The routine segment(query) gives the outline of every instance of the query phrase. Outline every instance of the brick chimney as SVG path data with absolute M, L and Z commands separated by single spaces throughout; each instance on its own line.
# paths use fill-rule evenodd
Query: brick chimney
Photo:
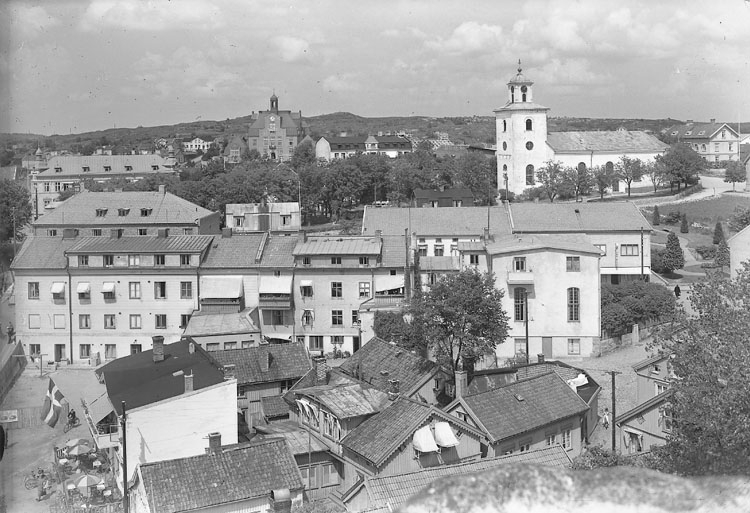
M 328 366 L 324 357 L 314 357 L 312 360 L 313 369 L 315 373 L 316 381 L 317 384 L 326 384 L 328 375 Z
M 400 393 L 400 380 L 388 380 L 388 396 L 389 400 L 394 401 L 399 397 Z
M 290 513 L 292 509 L 292 503 L 291 494 L 289 489 L 279 489 L 271 491 L 270 506 L 271 506 L 270 511 L 274 513 Z
M 208 447 L 206 450 L 207 454 L 215 455 L 221 453 L 221 433 L 219 432 L 208 433 Z
M 459 398 L 464 396 L 468 387 L 468 376 L 467 371 L 462 369 L 463 370 L 455 370 L 455 398 Z
M 162 184 L 158 186 L 158 191 L 160 195 L 165 195 L 166 193 L 166 185 Z
M 156 363 L 160 362 L 164 360 L 164 336 L 152 336 L 153 354 L 153 362 Z
M 228 365 L 224 365 L 222 369 L 223 371 L 224 380 L 230 380 L 235 378 L 235 365 L 233 364 L 226 364 Z
M 545 363 L 545 357 L 543 353 L 539 353 L 537 356 L 538 363 Z
M 194 389 L 194 383 L 192 371 L 189 375 L 187 374 L 184 375 L 184 391 L 185 393 L 192 392 Z

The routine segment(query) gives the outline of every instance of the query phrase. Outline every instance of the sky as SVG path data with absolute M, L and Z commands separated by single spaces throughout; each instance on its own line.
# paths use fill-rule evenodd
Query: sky
M 490 116 L 507 101 L 507 86 L 521 59 L 524 75 L 534 82 L 534 101 L 550 108 L 550 116 L 613 118 L 666 118 L 727 121 L 750 120 L 750 0 L 413 0 L 284 0 L 3 0 L 0 11 L 0 132 L 68 134 L 118 127 L 150 126 L 240 117 L 269 107 L 269 97 L 276 92 L 280 107 L 310 116 L 344 111 L 363 116 Z

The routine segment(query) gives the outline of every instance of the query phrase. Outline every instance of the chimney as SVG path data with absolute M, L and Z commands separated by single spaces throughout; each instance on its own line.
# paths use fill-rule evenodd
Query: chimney
M 328 366 L 325 357 L 314 357 L 312 360 L 313 370 L 315 371 L 316 383 L 321 384 L 327 384 Z
M 489 241 L 490 239 L 490 233 L 489 228 L 484 228 L 483 231 L 483 238 L 485 242 Z
M 710 124 L 711 122 L 712 124 L 716 122 L 716 119 L 715 118 L 711 118 L 710 120 Z
M 184 391 L 185 393 L 192 392 L 194 389 L 194 384 L 192 370 L 190 375 L 186 374 L 184 376 Z
M 543 353 L 540 353 L 537 355 L 538 363 L 545 363 L 545 357 Z
M 232 231 L 231 227 L 225 227 L 221 229 L 222 238 L 231 238 L 232 236 Z
M 195 343 L 191 341 L 188 346 L 189 355 L 190 354 L 194 354 L 195 352 Z
M 388 396 L 389 400 L 394 401 L 399 397 L 400 393 L 400 380 L 388 380 L 389 389 L 388 390 Z
M 158 191 L 160 195 L 165 195 L 166 193 L 166 185 L 162 184 L 158 186 Z
M 298 238 L 299 242 L 306 243 L 308 239 L 307 234 L 307 232 L 303 230 L 301 230 L 298 235 L 299 239 Z
M 463 370 L 455 370 L 455 398 L 459 398 L 464 396 L 468 387 L 468 380 L 467 371 L 462 369 Z
M 260 352 L 259 361 L 260 368 L 261 372 L 268 372 L 272 358 L 272 354 L 267 350 Z
M 211 455 L 215 455 L 221 453 L 221 433 L 218 432 L 208 433 L 208 438 L 209 444 L 207 450 L 206 448 L 206 453 Z
M 233 364 L 228 364 L 223 366 L 222 371 L 223 369 L 224 380 L 230 380 L 235 378 L 235 365 Z
M 270 512 L 275 513 L 290 513 L 292 510 L 292 501 L 290 491 L 289 489 L 279 489 L 271 491 Z
M 153 362 L 160 362 L 164 360 L 164 336 L 152 336 L 153 354 Z

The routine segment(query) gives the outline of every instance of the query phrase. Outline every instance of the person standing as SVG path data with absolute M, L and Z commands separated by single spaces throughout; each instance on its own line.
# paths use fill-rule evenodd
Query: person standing
M 677 283 L 674 288 L 674 293 L 676 298 L 679 299 L 681 292 L 679 285 Z
M 608 428 L 610 424 L 610 413 L 607 407 L 604 407 L 604 412 L 602 416 L 602 423 L 605 429 L 609 429 Z

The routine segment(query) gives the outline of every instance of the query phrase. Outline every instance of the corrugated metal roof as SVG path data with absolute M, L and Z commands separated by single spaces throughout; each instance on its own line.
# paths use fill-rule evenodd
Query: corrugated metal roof
M 160 238 L 156 236 L 129 236 L 117 238 L 97 237 L 86 237 L 79 240 L 77 244 L 70 248 L 68 252 L 73 254 L 84 253 L 197 253 L 205 250 L 214 238 L 210 235 L 178 235 Z
M 211 336 L 229 334 L 241 334 L 260 333 L 259 329 L 252 319 L 250 313 L 255 309 L 246 309 L 241 312 L 221 313 L 209 313 L 197 311 L 191 316 L 184 333 L 185 336 Z
M 308 238 L 306 242 L 300 241 L 296 246 L 293 252 L 294 256 L 305 255 L 379 255 L 381 250 L 381 240 L 376 237 L 370 237 L 352 236 L 348 237 L 326 236 L 315 236 Z
M 452 207 L 430 208 L 383 208 L 366 206 L 363 219 L 362 230 L 363 235 L 374 235 L 376 230 L 381 230 L 383 235 L 402 235 L 406 233 L 416 233 L 420 236 L 469 237 L 480 237 L 488 224 L 488 207 Z M 505 206 L 489 207 L 489 221 L 490 233 L 497 235 L 510 234 L 510 224 Z
M 550 132 L 547 136 L 547 144 L 557 153 L 573 152 L 574 153 L 599 152 L 628 153 L 639 153 L 664 152 L 669 146 L 646 132 L 638 131 L 615 130 L 617 131 L 588 131 Z
M 646 232 L 652 229 L 650 224 L 634 203 L 628 202 L 588 203 L 512 203 L 510 209 L 513 221 L 513 233 L 591 232 L 632 231 L 639 231 L 642 227 Z

